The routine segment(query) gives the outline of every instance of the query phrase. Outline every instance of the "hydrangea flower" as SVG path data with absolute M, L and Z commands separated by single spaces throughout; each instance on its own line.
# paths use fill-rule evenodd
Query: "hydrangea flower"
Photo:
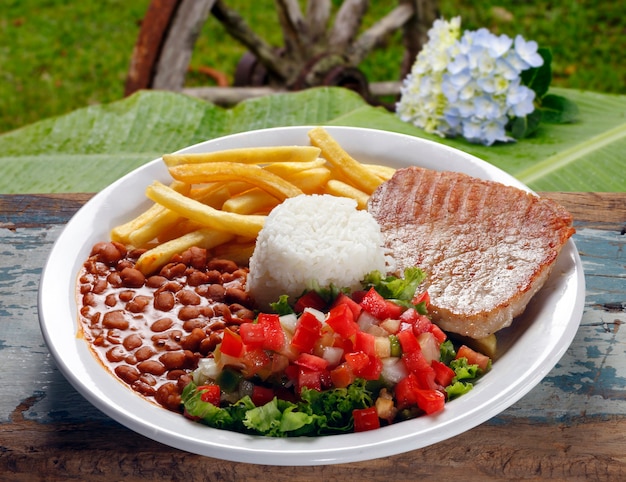
M 396 113 L 403 121 L 410 122 L 428 132 L 445 137 L 462 136 L 471 142 L 491 145 L 497 141 L 507 142 L 513 139 L 506 134 L 506 127 L 510 119 L 525 116 L 534 110 L 535 91 L 522 84 L 520 73 L 528 68 L 542 66 L 543 59 L 537 50 L 537 43 L 532 41 L 527 42 L 519 34 L 514 40 L 505 35 L 496 36 L 484 28 L 474 31 L 465 31 L 461 36 L 461 21 L 459 16 L 448 21 L 436 20 L 428 34 L 429 40 L 417 57 L 411 71 L 403 82 L 400 101 L 396 105 Z

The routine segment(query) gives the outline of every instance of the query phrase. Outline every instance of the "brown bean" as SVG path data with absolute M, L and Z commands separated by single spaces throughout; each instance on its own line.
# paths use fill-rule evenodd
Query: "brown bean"
M 94 294 L 90 292 L 88 292 L 83 294 L 82 301 L 83 306 L 96 306 L 97 303 Z
M 197 269 L 202 269 L 206 267 L 207 261 L 207 250 L 203 248 L 197 247 L 191 247 L 182 253 L 182 257 L 181 261 L 187 265 L 187 266 L 191 266 Z
M 123 244 L 110 242 L 98 242 L 93 247 L 90 256 L 95 256 L 100 261 L 109 265 L 112 265 L 116 263 L 126 255 L 126 249 Z
M 115 374 L 121 379 L 127 383 L 132 384 L 138 380 L 140 376 L 140 372 L 134 367 L 126 365 L 118 365 L 114 370 Z
M 225 288 L 220 284 L 212 284 L 209 285 L 206 297 L 210 300 L 217 302 L 220 302 L 224 300 L 225 292 Z
M 135 268 L 125 267 L 120 273 L 121 278 L 123 286 L 134 288 L 138 288 L 143 286 L 145 282 L 145 277 L 142 272 Z
M 208 337 L 203 339 L 200 343 L 198 350 L 201 354 L 206 356 L 214 351 L 217 346 L 222 340 L 220 333 L 216 332 L 212 332 Z
M 188 267 L 182 263 L 168 263 L 161 269 L 159 274 L 171 280 L 182 275 Z
M 108 284 L 107 280 L 102 278 L 97 278 L 99 279 L 95 280 L 92 288 L 92 292 L 96 294 L 102 294 L 108 288 Z
M 167 318 L 161 318 L 155 321 L 150 327 L 153 332 L 162 332 L 170 328 L 173 324 L 173 320 L 170 318 L 165 317 Z
M 181 321 L 185 321 L 199 317 L 201 312 L 200 308 L 197 306 L 183 306 L 178 313 L 178 317 Z
M 191 290 L 187 289 L 181 289 L 176 295 L 177 300 L 184 305 L 197 305 L 201 303 L 201 297 L 195 292 Z
M 237 264 L 233 260 L 221 259 L 218 258 L 210 260 L 207 264 L 207 270 L 217 270 L 223 273 L 231 273 L 235 271 L 239 268 Z
M 208 283 L 209 279 L 208 275 L 204 271 L 194 270 L 188 274 L 187 279 L 187 283 L 191 286 L 197 287 L 203 284 Z
M 178 351 L 171 351 L 163 354 L 159 357 L 159 361 L 164 365 L 167 370 L 178 369 L 182 368 L 185 366 L 187 359 L 184 352 Z
M 154 300 L 154 308 L 158 310 L 166 312 L 171 310 L 175 304 L 175 300 L 174 296 L 171 292 L 167 291 L 163 291 L 156 294 Z
M 147 360 L 153 356 L 156 352 L 149 346 L 144 346 L 142 347 L 137 349 L 134 354 L 136 359 L 141 362 Z
M 122 343 L 120 331 L 116 329 L 112 329 L 107 332 L 106 336 L 106 340 L 110 343 L 116 345 L 118 345 Z
M 154 395 L 155 401 L 165 408 L 172 411 L 180 411 L 181 403 L 181 392 L 176 383 L 172 382 L 168 382 L 159 387 Z
M 197 351 L 200 346 L 201 341 L 207 336 L 203 329 L 199 328 L 194 328 L 189 335 L 186 336 L 181 339 L 181 347 L 186 350 Z
M 126 318 L 122 310 L 116 310 L 105 313 L 102 319 L 102 325 L 107 328 L 117 329 L 124 330 L 129 327 L 129 322 Z
M 137 367 L 141 373 L 148 373 L 159 376 L 165 373 L 165 366 L 161 362 L 154 360 L 146 360 L 138 363 Z
M 222 274 L 219 270 L 211 269 L 213 270 L 209 270 L 206 272 L 208 279 L 207 283 L 218 284 L 222 284 Z
M 111 293 L 107 295 L 104 302 L 106 306 L 111 307 L 115 306 L 117 303 L 117 298 L 115 294 L 113 293 Z
M 127 303 L 126 308 L 129 311 L 133 313 L 139 313 L 143 312 L 148 305 L 149 305 L 152 300 L 151 296 L 140 295 L 136 295 L 132 300 Z
M 153 397 L 156 392 L 155 388 L 151 386 L 140 380 L 136 380 L 131 386 L 132 389 L 143 395 L 147 397 Z
M 229 287 L 225 289 L 224 297 L 225 301 L 229 303 L 237 303 L 243 305 L 250 304 L 250 296 L 247 292 L 242 289 L 238 288 Z
M 204 319 L 191 319 L 189 320 L 188 320 L 183 323 L 183 327 L 184 331 L 189 332 L 196 328 L 202 328 L 208 324 L 208 321 Z
M 119 362 L 123 360 L 124 360 L 126 354 L 124 350 L 121 346 L 118 345 L 113 347 L 108 350 L 107 349 L 106 356 L 107 360 L 111 362 Z
M 123 339 L 123 346 L 127 349 L 125 350 L 131 351 L 139 347 L 143 344 L 142 338 L 137 334 L 132 334 Z
M 233 315 L 234 319 L 243 320 L 254 320 L 256 314 L 251 310 L 243 306 L 236 304 L 232 304 L 229 308 Z
M 179 291 L 183 288 L 183 284 L 180 283 L 180 282 L 169 280 L 158 289 L 157 292 L 165 291 L 169 291 L 170 292 L 175 293 Z
M 120 273 L 116 271 L 110 273 L 107 277 L 107 281 L 108 281 L 110 285 L 116 288 L 122 286 L 122 279 Z
M 135 291 L 131 290 L 123 290 L 125 291 L 121 291 L 118 295 L 119 300 L 123 302 L 127 302 L 131 300 L 135 295 Z
M 153 275 L 149 277 L 148 277 L 146 281 L 146 286 L 153 288 L 158 288 L 160 287 L 167 282 L 167 278 L 157 275 Z

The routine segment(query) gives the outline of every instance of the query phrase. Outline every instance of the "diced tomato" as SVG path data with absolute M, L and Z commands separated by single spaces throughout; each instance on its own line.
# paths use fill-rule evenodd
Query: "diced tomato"
M 330 375 L 333 386 L 339 388 L 344 388 L 352 384 L 355 380 L 355 376 L 353 371 L 347 362 L 346 362 L 339 365 L 335 368 L 330 371 Z
M 363 368 L 356 373 L 356 376 L 362 378 L 366 380 L 378 380 L 381 375 L 383 367 L 382 361 L 378 357 L 374 356 L 370 356 L 368 359 L 368 364 Z
M 405 309 L 389 300 L 387 300 L 380 295 L 373 287 L 369 289 L 359 304 L 363 309 L 374 316 L 379 320 L 383 320 L 387 318 L 399 318 L 404 310 Z
M 413 305 L 417 305 L 420 303 L 424 302 L 427 308 L 430 303 L 430 296 L 428 292 L 429 291 L 424 291 L 415 295 L 412 301 Z
M 219 385 L 204 385 L 197 388 L 197 389 L 201 394 L 201 400 L 204 402 L 210 403 L 218 407 L 219 407 L 220 403 L 221 391 Z
M 455 375 L 455 371 L 443 363 L 436 360 L 432 360 L 431 366 L 435 373 L 435 380 L 439 385 L 443 387 L 447 387 L 451 382 Z
M 257 349 L 247 351 L 242 355 L 242 360 L 245 366 L 245 374 L 248 378 L 254 375 L 258 375 L 265 379 L 271 372 L 272 365 L 271 363 L 271 359 L 265 351 L 257 348 Z
M 271 373 L 281 373 L 286 369 L 290 362 L 288 357 L 282 354 L 278 353 L 273 353 L 271 359 L 272 357 L 271 369 Z
M 322 372 L 308 369 L 304 368 L 300 368 L 298 375 L 298 384 L 297 382 L 298 391 L 300 391 L 305 387 L 316 390 L 321 391 L 322 387 Z
M 406 377 L 399 381 L 394 388 L 395 395 L 398 409 L 402 409 L 417 404 L 417 397 L 416 393 L 419 388 L 417 380 L 413 373 L 409 373 Z
M 436 383 L 436 373 L 434 369 L 430 366 L 415 373 L 416 378 L 420 389 L 436 390 L 441 387 Z
M 297 300 L 294 306 L 295 313 L 302 313 L 305 308 L 313 308 L 320 311 L 324 311 L 327 307 L 327 303 L 317 292 L 313 291 L 309 291 L 299 298 Z
M 429 363 L 423 355 L 419 349 L 414 351 L 402 354 L 402 360 L 409 371 L 415 374 L 421 371 L 427 370 L 431 368 Z
M 354 347 L 355 351 L 359 351 L 363 352 L 369 356 L 373 356 L 376 354 L 375 347 L 375 336 L 365 332 L 359 331 L 356 334 L 356 338 Z
M 313 371 L 321 371 L 325 370 L 328 366 L 328 361 L 318 356 L 312 354 L 306 353 L 301 353 L 295 361 L 294 363 L 299 366 L 306 368 Z
M 370 407 L 362 409 L 353 409 L 354 429 L 355 432 L 361 432 L 376 429 L 380 427 L 380 421 L 375 407 Z
M 242 323 L 240 326 L 239 332 L 242 341 L 248 350 L 249 349 L 259 348 L 263 346 L 264 338 L 264 328 L 261 324 L 257 323 Z
M 447 339 L 447 335 L 446 334 L 440 327 L 433 323 L 432 324 L 431 322 L 430 331 L 435 337 L 439 344 L 443 343 Z
M 354 352 L 346 353 L 345 356 L 346 363 L 347 363 L 355 374 L 357 374 L 367 366 L 370 362 L 369 357 L 366 353 L 360 351 L 358 352 Z
M 341 304 L 345 304 L 352 310 L 354 320 L 357 320 L 363 308 L 355 301 L 344 293 L 340 293 L 333 304 L 332 308 Z
M 346 339 L 355 335 L 359 330 L 358 326 L 354 319 L 351 309 L 345 304 L 340 304 L 329 311 L 326 323 L 332 328 L 334 332 Z
M 484 371 L 488 370 L 490 358 L 485 355 L 478 352 L 470 348 L 463 344 L 458 350 L 456 356 L 457 359 L 462 358 L 466 358 L 469 364 L 476 364 Z
M 241 357 L 243 353 L 243 343 L 239 334 L 235 333 L 229 329 L 225 329 L 223 332 L 223 336 L 220 348 L 221 353 L 229 356 L 236 357 Z
M 264 338 L 263 340 L 262 347 L 267 350 L 278 351 L 285 345 L 285 335 L 281 325 L 279 315 L 273 314 L 262 314 L 264 313 L 258 315 L 258 324 L 262 325 Z
M 420 348 L 419 344 L 415 336 L 411 330 L 404 330 L 399 332 L 396 336 L 401 346 L 403 353 L 410 353 L 419 350 Z
M 275 396 L 275 390 L 271 388 L 257 385 L 254 385 L 252 392 L 251 399 L 255 406 L 261 406 L 273 400 Z
M 423 333 L 427 333 L 431 331 L 432 323 L 430 319 L 426 315 L 417 314 L 413 323 L 413 333 L 417 336 Z
M 317 341 L 321 335 L 321 323 L 314 315 L 308 312 L 304 312 L 299 319 L 294 335 L 291 341 L 292 346 L 301 352 L 307 353 L 311 353 Z
M 417 403 L 418 407 L 422 410 L 427 414 L 435 413 L 443 409 L 445 404 L 445 395 L 438 390 L 417 390 L 416 393 Z

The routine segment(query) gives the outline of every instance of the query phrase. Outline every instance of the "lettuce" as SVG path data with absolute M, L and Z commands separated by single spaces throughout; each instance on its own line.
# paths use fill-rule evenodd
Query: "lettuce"
M 372 393 L 367 389 L 365 380 L 358 379 L 347 388 L 336 388 L 319 392 L 315 390 L 304 388 L 301 394 L 301 400 L 296 403 L 275 398 L 264 405 L 255 407 L 248 395 L 233 404 L 221 408 L 201 400 L 201 395 L 195 384 L 191 383 L 184 389 L 182 397 L 185 414 L 211 427 L 246 433 L 277 437 L 300 436 L 314 436 L 352 432 L 354 423 L 352 415 L 353 409 L 364 408 L 372 405 Z

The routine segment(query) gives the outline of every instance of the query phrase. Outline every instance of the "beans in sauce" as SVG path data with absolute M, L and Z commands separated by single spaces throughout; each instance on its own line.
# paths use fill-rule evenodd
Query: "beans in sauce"
M 80 272 L 77 289 L 81 333 L 89 343 L 95 355 L 106 368 L 135 391 L 172 411 L 180 411 L 182 389 L 186 386 L 200 358 L 210 356 L 221 339 L 225 327 L 238 331 L 238 325 L 254 318 L 253 303 L 245 290 L 248 269 L 226 259 L 210 259 L 205 249 L 193 247 L 179 255 L 175 255 L 158 273 L 147 277 L 134 266 L 144 250 L 127 250 L 124 245 L 114 242 L 101 242 L 94 245 Z

